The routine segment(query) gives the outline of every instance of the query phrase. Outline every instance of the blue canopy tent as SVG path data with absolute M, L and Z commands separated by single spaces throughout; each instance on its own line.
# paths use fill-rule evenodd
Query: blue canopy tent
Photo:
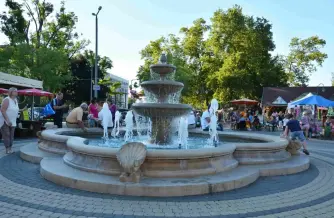
M 307 95 L 307 96 L 303 98 L 290 103 L 288 104 L 291 105 L 313 105 L 325 107 L 334 107 L 334 101 L 331 101 L 321 96 L 317 95 Z

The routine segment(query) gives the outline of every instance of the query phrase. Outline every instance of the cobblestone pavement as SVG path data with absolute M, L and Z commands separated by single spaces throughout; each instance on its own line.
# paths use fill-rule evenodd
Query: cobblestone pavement
M 263 177 L 247 187 L 223 193 L 208 195 L 184 197 L 162 198 L 136 197 L 110 195 L 86 192 L 56 185 L 41 178 L 39 174 L 39 165 L 20 160 L 18 153 L 5 156 L 2 142 L 0 152 L 0 217 L 120 217 L 243 217 L 310 217 L 314 218 L 323 217 L 334 217 L 334 142 L 311 140 L 309 146 L 311 153 L 311 165 L 309 170 L 295 175 L 268 177 Z M 15 150 L 32 140 L 20 140 L 15 143 Z

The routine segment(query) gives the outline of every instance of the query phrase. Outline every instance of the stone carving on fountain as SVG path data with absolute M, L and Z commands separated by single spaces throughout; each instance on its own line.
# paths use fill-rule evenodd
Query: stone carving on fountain
M 159 63 L 150 66 L 152 74 L 158 74 L 158 78 L 153 80 L 148 81 L 141 83 L 141 87 L 145 90 L 145 95 L 149 95 L 153 98 L 153 102 L 143 103 L 136 103 L 132 105 L 133 110 L 138 114 L 150 118 L 152 123 L 152 129 L 151 138 L 150 142 L 155 144 L 162 145 L 168 145 L 171 141 L 171 124 L 173 119 L 179 117 L 186 115 L 192 109 L 190 105 L 184 104 L 179 104 L 177 99 L 174 98 L 173 102 L 170 101 L 171 97 L 175 96 L 182 91 L 183 87 L 183 83 L 174 81 L 169 78 L 168 79 L 168 75 L 174 73 L 177 67 L 167 63 L 167 58 L 165 54 L 162 54 Z
M 301 154 L 299 152 L 299 150 L 302 146 L 302 143 L 301 145 L 300 141 L 293 140 L 289 139 L 289 143 L 287 147 L 286 146 L 286 151 L 287 151 L 292 155 L 297 155 Z
M 143 143 L 133 142 L 132 143 L 128 143 L 123 145 L 116 155 L 117 159 L 119 162 L 121 167 L 123 168 L 124 172 L 123 171 L 118 179 L 122 182 L 134 182 L 138 183 L 140 180 L 141 176 L 141 172 L 140 168 L 143 163 L 145 160 L 147 151 L 146 147 Z

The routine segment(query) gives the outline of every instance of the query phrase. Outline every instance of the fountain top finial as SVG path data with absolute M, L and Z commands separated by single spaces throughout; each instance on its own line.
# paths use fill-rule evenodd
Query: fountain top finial
M 163 52 L 160 57 L 159 62 L 163 64 L 167 64 L 167 57 L 165 53 Z

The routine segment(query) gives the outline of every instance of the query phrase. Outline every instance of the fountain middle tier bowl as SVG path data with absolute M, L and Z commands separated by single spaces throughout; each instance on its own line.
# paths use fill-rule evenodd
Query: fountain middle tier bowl
M 189 105 L 185 104 L 179 104 L 159 103 L 136 103 L 132 105 L 133 110 L 137 113 L 142 116 L 154 118 L 158 117 L 162 117 L 164 118 L 168 117 L 172 118 L 175 117 L 180 117 L 188 114 L 192 109 L 193 108 Z
M 145 89 L 147 91 L 155 95 L 158 99 L 162 97 L 163 98 L 165 98 L 172 94 L 176 93 L 180 91 L 181 91 L 184 86 L 183 83 L 169 80 L 162 81 L 160 80 L 151 80 L 153 81 L 148 81 L 141 83 L 141 87 Z
M 169 74 L 175 71 L 176 69 L 176 67 L 170 64 L 153 64 L 155 65 L 151 65 L 150 67 L 153 72 L 158 74 L 163 78 L 168 74 Z

